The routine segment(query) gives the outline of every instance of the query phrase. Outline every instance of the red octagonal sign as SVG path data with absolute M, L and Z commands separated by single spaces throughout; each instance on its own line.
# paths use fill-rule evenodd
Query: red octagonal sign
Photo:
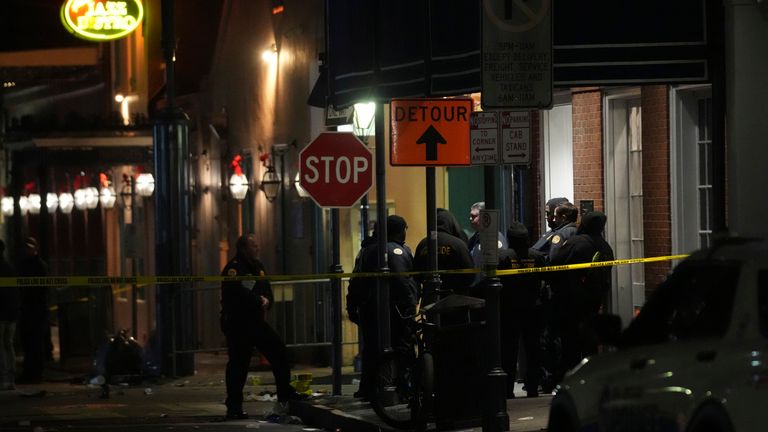
M 345 132 L 326 132 L 321 134 L 300 152 L 299 159 L 300 184 L 311 196 L 320 207 L 351 207 L 372 187 L 372 156 L 370 151 L 353 133 Z

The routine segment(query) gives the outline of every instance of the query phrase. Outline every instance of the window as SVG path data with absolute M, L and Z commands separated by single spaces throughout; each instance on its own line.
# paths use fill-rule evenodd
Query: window
M 699 231 L 698 229 L 700 247 L 709 247 L 711 242 L 713 212 L 712 201 L 712 155 L 711 151 L 712 141 L 712 98 L 703 98 L 698 100 L 698 116 L 697 139 L 698 161 L 698 191 Z
M 735 291 L 738 283 L 739 267 L 737 263 L 707 263 L 681 264 L 667 280 L 659 286 L 635 320 L 630 325 L 626 332 L 622 345 L 640 345 L 701 338 L 716 338 L 724 336 L 730 322 Z

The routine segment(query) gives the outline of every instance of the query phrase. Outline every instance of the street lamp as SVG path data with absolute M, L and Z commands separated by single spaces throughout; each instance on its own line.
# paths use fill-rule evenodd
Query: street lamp
M 59 199 L 58 197 L 55 193 L 49 192 L 46 195 L 46 206 L 49 214 L 53 214 L 55 212 L 59 205 Z
M 235 173 L 230 177 L 229 182 L 229 189 L 233 197 L 238 201 L 242 201 L 245 197 L 249 188 L 248 181 L 245 175 L 241 173 Z
M 29 201 L 27 196 L 20 196 L 19 199 L 19 206 L 21 215 L 25 215 L 28 213 L 29 209 Z
M 4 216 L 9 216 L 7 217 L 13 216 L 14 212 L 14 201 L 13 197 L 2 197 L 0 200 L 0 210 Z
M 113 208 L 116 201 L 116 195 L 115 190 L 111 187 L 110 182 L 105 173 L 100 173 L 100 182 L 102 186 L 99 195 L 99 199 L 103 208 L 108 209 Z
M 155 186 L 153 175 L 150 173 L 141 173 L 136 179 L 135 185 L 136 191 L 139 195 L 143 197 L 147 197 L 151 196 L 154 190 Z
M 272 202 L 276 199 L 280 188 L 281 182 L 280 176 L 276 173 L 271 165 L 267 165 L 267 170 L 264 174 L 261 181 L 260 188 L 264 193 L 267 201 Z
M 41 207 L 41 198 L 39 194 L 35 193 L 31 193 L 28 197 L 29 211 L 32 214 L 36 215 L 40 213 Z
M 74 201 L 75 207 L 79 210 L 84 210 L 93 209 L 97 207 L 99 200 L 99 194 L 98 190 L 94 187 L 84 187 L 76 190 L 74 194 Z
M 58 202 L 60 210 L 65 214 L 70 214 L 74 206 L 74 198 L 72 194 L 68 192 L 62 192 L 58 197 Z

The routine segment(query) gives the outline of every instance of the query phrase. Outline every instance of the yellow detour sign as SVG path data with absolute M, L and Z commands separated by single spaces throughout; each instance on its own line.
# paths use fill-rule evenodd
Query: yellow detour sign
M 390 163 L 394 166 L 427 166 L 470 165 L 469 124 L 472 103 L 471 99 L 463 98 L 459 99 L 392 99 L 390 106 L 391 138 L 390 143 Z

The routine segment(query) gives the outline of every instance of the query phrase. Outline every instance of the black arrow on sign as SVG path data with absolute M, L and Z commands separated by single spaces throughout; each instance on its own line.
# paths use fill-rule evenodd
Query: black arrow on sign
M 492 147 L 476 147 L 475 150 L 475 152 L 488 151 L 492 151 L 496 149 Z
M 431 124 L 427 129 L 416 142 L 416 144 L 426 144 L 426 161 L 434 161 L 438 160 L 437 152 L 438 144 L 446 144 L 447 142 L 435 128 Z
M 519 158 L 523 158 L 527 155 L 524 153 L 521 153 L 517 154 L 512 154 L 506 155 L 509 157 L 514 158 L 521 157 Z

